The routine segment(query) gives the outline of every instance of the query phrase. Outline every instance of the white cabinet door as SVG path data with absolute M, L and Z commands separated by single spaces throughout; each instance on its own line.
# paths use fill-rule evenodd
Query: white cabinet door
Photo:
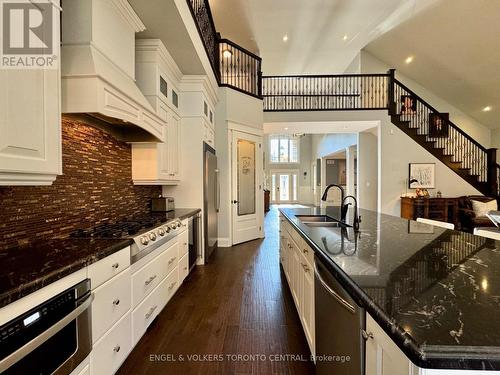
M 367 314 L 366 323 L 366 332 L 374 336 L 366 341 L 366 375 L 408 375 L 419 374 L 418 370 L 392 340 L 374 320 L 369 314 Z
M 62 174 L 61 146 L 60 70 L 0 70 L 0 185 L 42 185 L 51 184 L 58 174 Z
M 180 118 L 174 113 L 172 113 L 170 121 L 168 125 L 168 138 L 167 142 L 168 146 L 169 170 L 169 179 L 174 180 L 180 180 L 180 147 L 181 139 Z
M 302 284 L 303 288 L 302 299 L 302 314 L 303 326 L 306 336 L 308 342 L 313 356 L 315 353 L 315 335 L 314 316 L 315 312 L 314 307 L 314 281 L 313 268 L 309 263 L 303 262 Z

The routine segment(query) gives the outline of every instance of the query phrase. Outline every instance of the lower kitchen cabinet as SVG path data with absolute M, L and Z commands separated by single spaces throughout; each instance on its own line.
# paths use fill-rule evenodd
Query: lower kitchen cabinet
M 105 332 L 109 330 L 111 326 L 119 320 L 131 307 L 131 287 L 130 270 L 126 269 L 121 273 L 103 284 L 93 291 L 95 297 L 92 306 L 92 316 L 97 318 L 92 320 L 92 337 L 94 343 L 102 337 Z
M 131 321 L 131 315 L 129 311 L 100 339 L 93 345 L 93 349 L 91 355 L 91 374 L 96 375 L 114 374 L 125 360 L 132 348 Z
M 304 241 L 291 233 L 292 229 L 290 225 L 283 219 L 281 219 L 280 232 L 280 260 L 288 282 L 304 331 L 311 353 L 314 357 L 315 353 L 315 333 L 314 310 L 314 262 L 313 250 L 308 247 Z
M 366 375 L 415 375 L 419 374 L 419 370 L 406 356 L 392 340 L 374 320 L 368 313 L 366 319 L 366 332 L 369 334 L 369 338 L 366 342 Z

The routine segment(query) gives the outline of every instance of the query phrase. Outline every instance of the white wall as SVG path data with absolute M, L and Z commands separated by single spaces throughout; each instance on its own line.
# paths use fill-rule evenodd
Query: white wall
M 490 147 L 500 149 L 500 129 L 495 129 L 491 131 L 492 136 L 491 141 Z M 500 157 L 497 153 L 497 163 L 500 159 Z
M 381 123 L 381 136 L 379 140 L 379 147 L 381 147 L 379 196 L 380 196 L 380 208 L 382 212 L 399 216 L 400 214 L 400 195 L 406 191 L 406 180 L 408 176 L 409 163 L 436 163 L 435 173 L 436 177 L 435 182 L 436 189 L 428 189 L 432 197 L 440 190 L 445 197 L 455 197 L 463 195 L 481 195 L 481 193 L 471 186 L 435 157 L 424 149 L 398 128 L 387 120 Z
M 324 157 L 331 154 L 339 151 L 344 150 L 350 146 L 357 144 L 357 135 L 348 133 L 349 134 L 314 134 L 312 137 L 312 154 L 314 159 Z
M 451 121 L 485 147 L 489 148 L 491 144 L 491 131 L 489 128 L 475 120 L 447 102 L 443 99 L 411 79 L 401 74 L 396 71 L 396 78 L 421 97 L 437 110 L 443 112 L 449 112 Z M 364 50 L 360 52 L 360 73 L 386 73 L 390 67 L 388 64 L 380 60 L 368 52 Z
M 358 152 L 357 156 L 358 180 L 357 184 L 358 188 L 357 195 L 359 207 L 362 208 L 377 211 L 378 187 L 378 137 L 371 132 L 362 132 L 358 134 Z

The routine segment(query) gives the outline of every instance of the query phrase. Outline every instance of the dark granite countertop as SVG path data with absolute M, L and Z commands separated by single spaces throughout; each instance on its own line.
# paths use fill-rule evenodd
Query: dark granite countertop
M 357 302 L 369 313 L 412 361 L 419 367 L 430 368 L 500 370 L 500 242 L 466 233 L 435 227 L 396 217 L 360 209 L 362 220 L 359 233 L 350 228 L 310 227 L 302 223 L 295 215 L 312 215 L 325 214 L 334 218 L 340 218 L 339 207 L 324 208 L 304 208 L 298 209 L 284 208 L 280 210 Z M 351 209 L 346 223 L 352 223 L 353 214 Z
M 0 308 L 70 274 L 111 254 L 131 244 L 133 240 L 125 239 L 52 239 L 50 240 L 41 240 L 34 244 L 12 248 L 0 251 Z

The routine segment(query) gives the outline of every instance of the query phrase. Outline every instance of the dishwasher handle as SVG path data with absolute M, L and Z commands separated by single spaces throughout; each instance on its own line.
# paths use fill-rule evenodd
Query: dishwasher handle
M 333 288 L 328 285 L 326 281 L 322 278 L 318 269 L 316 263 L 314 265 L 314 269 L 315 275 L 317 279 L 328 293 L 333 297 L 345 308 L 353 314 L 357 313 L 356 312 L 356 308 L 350 303 L 340 296 Z

